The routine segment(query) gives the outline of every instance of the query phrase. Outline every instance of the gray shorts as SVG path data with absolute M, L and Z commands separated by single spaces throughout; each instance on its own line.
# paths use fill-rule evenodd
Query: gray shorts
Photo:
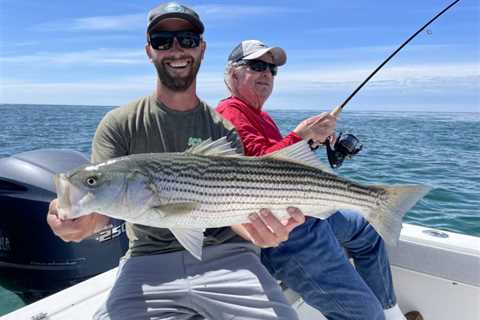
M 204 248 L 202 262 L 196 259 L 186 251 L 182 251 L 157 255 L 132 257 L 121 261 L 115 283 L 107 300 L 94 316 L 94 320 L 155 320 L 176 319 L 180 320 L 221 319 L 251 320 L 272 319 L 298 319 L 296 313 L 284 296 L 280 287 L 261 263 L 255 246 L 245 243 L 229 243 Z

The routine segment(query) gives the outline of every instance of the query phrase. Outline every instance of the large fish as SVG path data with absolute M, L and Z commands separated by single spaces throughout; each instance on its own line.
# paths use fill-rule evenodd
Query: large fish
M 180 243 L 196 257 L 201 260 L 204 228 L 228 226 L 248 222 L 248 216 L 262 208 L 269 208 L 280 220 L 289 217 L 285 209 L 289 206 L 298 207 L 304 214 L 324 219 L 339 210 L 354 210 L 366 218 L 388 244 L 395 244 L 399 238 L 403 215 L 431 189 L 422 185 L 396 186 L 365 186 L 335 175 L 313 153 L 306 142 L 302 141 L 274 153 L 260 157 L 246 157 L 237 154 L 223 138 L 215 141 L 207 141 L 182 153 L 137 154 L 113 159 L 100 164 L 86 165 L 65 174 L 59 174 L 55 178 L 59 202 L 59 217 L 63 219 L 73 219 L 93 212 L 97 212 L 137 224 L 170 229 Z

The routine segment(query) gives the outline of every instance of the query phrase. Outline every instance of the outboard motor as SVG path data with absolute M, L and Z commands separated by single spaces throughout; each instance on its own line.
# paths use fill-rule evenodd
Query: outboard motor
M 53 177 L 56 173 L 64 172 L 89 162 L 83 154 L 71 150 L 43 149 L 21 153 L 5 158 L 0 158 L 0 285 L 18 294 L 24 301 L 28 303 L 60 290 L 117 266 L 119 259 L 126 251 L 128 244 L 123 221 L 113 219 L 110 227 L 79 243 L 67 243 L 55 236 L 46 221 L 49 203 L 56 195 Z

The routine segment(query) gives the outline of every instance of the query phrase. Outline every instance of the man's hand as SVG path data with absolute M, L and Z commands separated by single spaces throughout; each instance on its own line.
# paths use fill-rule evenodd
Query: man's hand
M 47 216 L 47 223 L 55 234 L 63 240 L 67 242 L 79 242 L 99 231 L 109 222 L 109 218 L 103 215 L 97 213 L 93 213 L 76 219 L 64 220 L 59 219 L 58 214 L 58 200 L 54 199 L 50 204 Z
M 336 118 L 328 113 L 324 112 L 316 116 L 314 116 L 303 121 L 293 130 L 305 140 L 312 140 L 317 145 L 324 143 L 329 137 L 331 141 L 335 141 Z
M 274 216 L 270 210 L 266 209 L 261 209 L 259 213 L 253 213 L 250 217 L 251 223 L 247 223 L 240 225 L 232 226 L 232 229 L 238 234 L 244 238 L 249 240 L 257 246 L 263 248 L 274 247 L 278 246 L 281 242 L 288 240 L 289 233 L 296 227 L 305 222 L 305 217 L 301 211 L 298 208 L 290 207 L 286 209 L 290 215 L 289 220 L 281 221 Z

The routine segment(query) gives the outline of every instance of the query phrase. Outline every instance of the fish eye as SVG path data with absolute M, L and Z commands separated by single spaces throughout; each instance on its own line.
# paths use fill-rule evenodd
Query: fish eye
M 92 187 L 96 185 L 98 180 L 98 177 L 96 176 L 90 176 L 86 178 L 85 182 L 87 185 Z

